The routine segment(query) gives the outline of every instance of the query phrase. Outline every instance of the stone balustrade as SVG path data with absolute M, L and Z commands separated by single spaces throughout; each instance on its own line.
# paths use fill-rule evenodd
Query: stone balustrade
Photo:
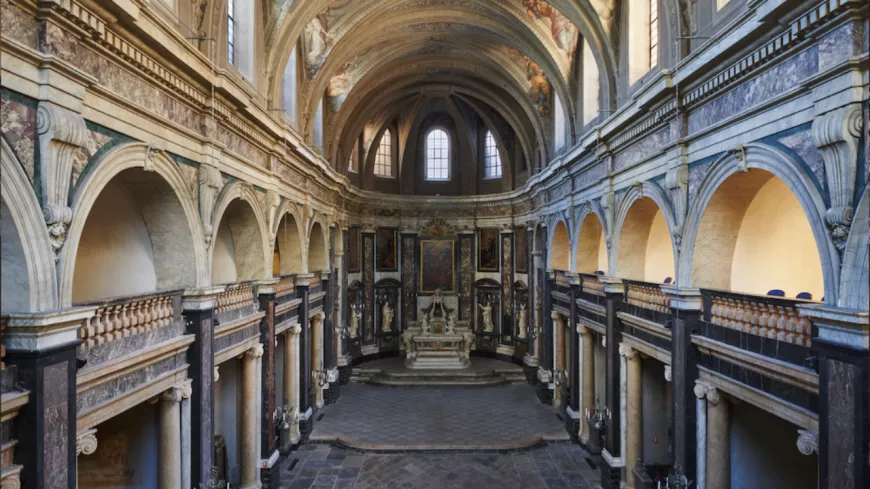
M 216 302 L 215 313 L 220 315 L 243 308 L 256 307 L 256 304 L 253 287 L 253 282 L 249 281 L 228 286 L 225 291 L 217 295 Z
M 601 283 L 595 275 L 582 275 L 581 292 L 592 295 L 604 297 L 605 296 L 604 289 L 604 284 Z
M 723 327 L 803 346 L 809 346 L 812 336 L 810 320 L 800 315 L 796 306 L 804 301 L 774 298 L 763 296 L 744 295 L 704 290 L 705 300 L 705 316 L 713 324 Z
M 276 296 L 279 301 L 283 298 L 295 292 L 295 275 L 286 275 L 281 277 L 274 287 Z
M 670 309 L 669 297 L 662 291 L 657 284 L 633 281 L 625 281 L 625 301 L 630 305 L 658 312 L 668 313 Z
M 182 294 L 179 290 L 118 299 L 101 302 L 93 317 L 84 320 L 78 332 L 78 337 L 84 341 L 83 346 L 89 347 L 99 345 L 122 338 L 147 332 L 168 326 L 173 322 L 176 311 L 175 299 Z

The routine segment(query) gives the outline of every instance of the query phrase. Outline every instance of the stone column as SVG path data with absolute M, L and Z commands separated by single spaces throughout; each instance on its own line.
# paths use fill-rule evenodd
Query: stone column
M 566 367 L 565 362 L 564 321 L 563 317 L 560 313 L 553 311 L 551 313 L 553 333 L 553 348 L 554 352 L 553 361 L 551 368 L 554 375 L 554 394 L 553 405 L 556 407 L 561 407 L 563 403 L 562 394 L 562 385 L 556 386 L 555 383 L 556 378 L 555 375 L 563 371 Z
M 703 467 L 705 460 L 696 460 L 697 450 L 703 450 L 704 446 L 698 447 L 696 443 L 696 433 L 701 427 L 696 428 L 696 398 L 693 390 L 697 377 L 697 350 L 691 341 L 691 335 L 702 318 L 703 298 L 699 289 L 678 287 L 671 285 L 660 285 L 661 290 L 669 295 L 672 329 L 671 370 L 672 379 L 671 386 L 671 416 L 673 443 L 673 464 L 679 464 L 689 480 L 701 480 L 701 476 L 694 473 L 696 467 Z
M 707 428 L 706 439 L 707 443 L 706 466 L 706 489 L 730 489 L 730 410 L 728 400 L 717 388 L 709 388 L 706 393 L 707 401 Z
M 298 443 L 300 438 L 298 426 L 295 418 L 299 412 L 299 399 L 298 395 L 299 391 L 299 351 L 299 337 L 302 327 L 298 324 L 294 324 L 288 329 L 284 335 L 285 346 L 284 367 L 284 387 L 286 407 L 291 411 L 293 417 L 290 421 L 289 426 L 288 441 L 282 449 L 289 453 L 292 444 Z
M 300 329 L 298 344 L 298 377 L 299 381 L 298 390 L 298 405 L 297 418 L 299 423 L 300 439 L 306 439 L 312 430 L 312 404 L 309 393 L 311 384 L 311 370 L 310 366 L 311 350 L 311 335 L 309 317 L 309 285 L 313 274 L 298 274 L 295 282 L 297 297 L 301 301 L 298 307 L 298 318 Z
M 181 413 L 180 404 L 182 400 L 182 386 L 174 386 L 154 399 L 158 406 L 159 411 L 158 416 L 159 433 L 158 446 L 158 489 L 176 489 L 182 487 L 181 438 Z
M 197 487 L 208 481 L 210 470 L 214 463 L 215 411 L 216 399 L 213 388 L 216 381 L 213 376 L 215 371 L 213 343 L 215 297 L 226 289 L 222 286 L 185 290 L 182 301 L 182 312 L 186 327 L 186 333 L 194 335 L 194 341 L 187 351 L 188 375 L 194 380 L 190 397 L 191 423 L 190 437 L 191 441 L 191 468 L 190 481 L 191 487 Z
M 594 395 L 594 337 L 592 331 L 587 327 L 580 325 L 578 331 L 582 338 L 582 367 L 581 371 L 582 381 L 582 413 L 590 412 L 594 407 L 595 400 Z M 590 436 L 590 428 L 584 421 L 581 425 L 580 441 L 584 445 L 588 444 Z
M 263 349 L 261 384 L 260 415 L 262 426 L 260 437 L 262 460 L 260 460 L 260 478 L 265 489 L 278 486 L 280 474 L 276 463 L 279 455 L 276 438 L 276 420 L 275 415 L 277 407 L 275 396 L 275 359 L 277 343 L 275 335 L 275 315 L 276 295 L 274 286 L 280 279 L 274 278 L 257 281 L 256 286 L 260 311 L 265 313 L 260 322 L 260 339 Z
M 221 385 L 219 381 L 220 376 L 219 373 L 219 366 L 214 366 L 213 381 L 214 419 L 213 428 L 214 438 L 221 434 L 221 420 L 220 401 Z
M 632 488 L 639 487 L 634 472 L 636 466 L 642 455 L 642 390 L 641 386 L 642 372 L 642 360 L 637 351 L 627 345 L 623 344 L 619 347 L 620 353 L 626 360 L 626 436 L 625 459 L 627 487 Z
M 697 489 L 706 489 L 706 474 L 707 420 L 707 408 L 706 397 L 709 389 L 707 385 L 699 381 L 696 381 L 693 391 L 696 398 L 696 452 L 695 456 L 696 464 L 696 485 Z M 687 472 L 689 467 L 683 468 Z
M 317 408 L 324 407 L 324 386 L 316 380 L 319 373 L 324 372 L 323 343 L 323 312 L 310 319 L 311 337 L 311 381 L 313 385 L 314 393 L 314 403 Z
M 17 368 L 20 387 L 30 392 L 30 401 L 22 407 L 15 420 L 17 431 L 20 435 L 15 450 L 15 464 L 22 466 L 20 477 L 20 487 L 42 489 L 75 489 L 76 485 L 76 348 L 82 342 L 78 338 L 78 330 L 85 320 L 92 318 L 97 306 L 66 309 L 61 312 L 10 314 L 2 340 L 5 347 L 7 368 Z
M 259 362 L 263 355 L 263 345 L 258 344 L 244 353 L 242 364 L 242 404 L 240 437 L 241 441 L 241 489 L 259 489 L 258 458 L 259 433 L 258 426 L 257 398 L 259 394 L 257 374 Z
M 610 419 L 605 434 L 605 446 L 602 452 L 601 477 L 601 484 L 603 489 L 619 489 L 621 482 L 621 474 L 625 461 L 621 456 L 623 449 L 622 398 L 624 394 L 622 387 L 620 355 L 618 349 L 622 339 L 622 325 L 616 314 L 624 296 L 624 286 L 621 280 L 611 277 L 601 276 L 598 281 L 604 285 L 606 321 L 605 366 L 605 394 L 604 405 L 609 409 Z

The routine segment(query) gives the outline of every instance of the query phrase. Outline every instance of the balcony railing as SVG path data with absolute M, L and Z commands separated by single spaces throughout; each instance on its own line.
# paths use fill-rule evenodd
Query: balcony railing
M 215 313 L 219 316 L 224 316 L 244 308 L 257 308 L 257 303 L 255 299 L 253 281 L 248 281 L 227 286 L 227 289 L 216 297 Z
M 806 301 L 706 290 L 701 290 L 704 297 L 704 319 L 712 324 L 726 328 L 802 346 L 811 346 L 812 329 L 810 320 L 800 315 L 796 306 Z
M 295 297 L 295 275 L 284 275 L 279 278 L 279 281 L 275 284 L 276 300 L 278 303 L 282 303 Z
M 78 331 L 79 338 L 83 340 L 83 346 L 88 347 L 99 345 L 126 337 L 140 334 L 168 326 L 181 314 L 176 309 L 180 303 L 181 290 L 176 290 L 129 297 L 90 302 L 76 305 L 100 305 L 92 318 L 85 319 Z
M 670 301 L 668 295 L 660 289 L 660 284 L 623 279 L 625 294 L 619 309 L 623 312 L 668 327 L 670 326 Z

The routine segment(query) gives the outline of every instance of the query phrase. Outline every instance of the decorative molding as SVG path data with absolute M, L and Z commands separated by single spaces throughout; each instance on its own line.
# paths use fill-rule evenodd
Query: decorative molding
M 206 164 L 202 164 L 199 168 L 199 177 L 198 179 L 200 199 L 199 197 L 200 215 L 203 226 L 205 243 L 207 247 L 211 245 L 214 231 L 212 222 L 214 209 L 220 190 L 224 184 L 219 170 L 213 166 Z
M 76 442 L 76 455 L 90 455 L 94 453 L 98 447 L 98 441 L 96 435 L 97 430 L 94 428 L 90 428 L 77 435 Z
M 264 353 L 264 349 L 262 343 L 257 343 L 251 348 L 246 351 L 244 355 L 245 355 L 246 359 L 250 359 L 255 360 L 262 357 Z
M 814 454 L 818 454 L 819 446 L 819 440 L 817 434 L 809 430 L 799 429 L 798 432 L 797 447 L 801 454 L 808 456 Z

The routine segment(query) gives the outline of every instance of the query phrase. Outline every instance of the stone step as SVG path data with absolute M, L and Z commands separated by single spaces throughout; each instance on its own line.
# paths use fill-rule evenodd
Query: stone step
M 475 378 L 427 378 L 423 377 L 419 378 L 403 378 L 399 379 L 380 377 L 375 377 L 367 382 L 374 385 L 395 386 L 479 386 L 502 385 L 509 382 L 503 377 Z

